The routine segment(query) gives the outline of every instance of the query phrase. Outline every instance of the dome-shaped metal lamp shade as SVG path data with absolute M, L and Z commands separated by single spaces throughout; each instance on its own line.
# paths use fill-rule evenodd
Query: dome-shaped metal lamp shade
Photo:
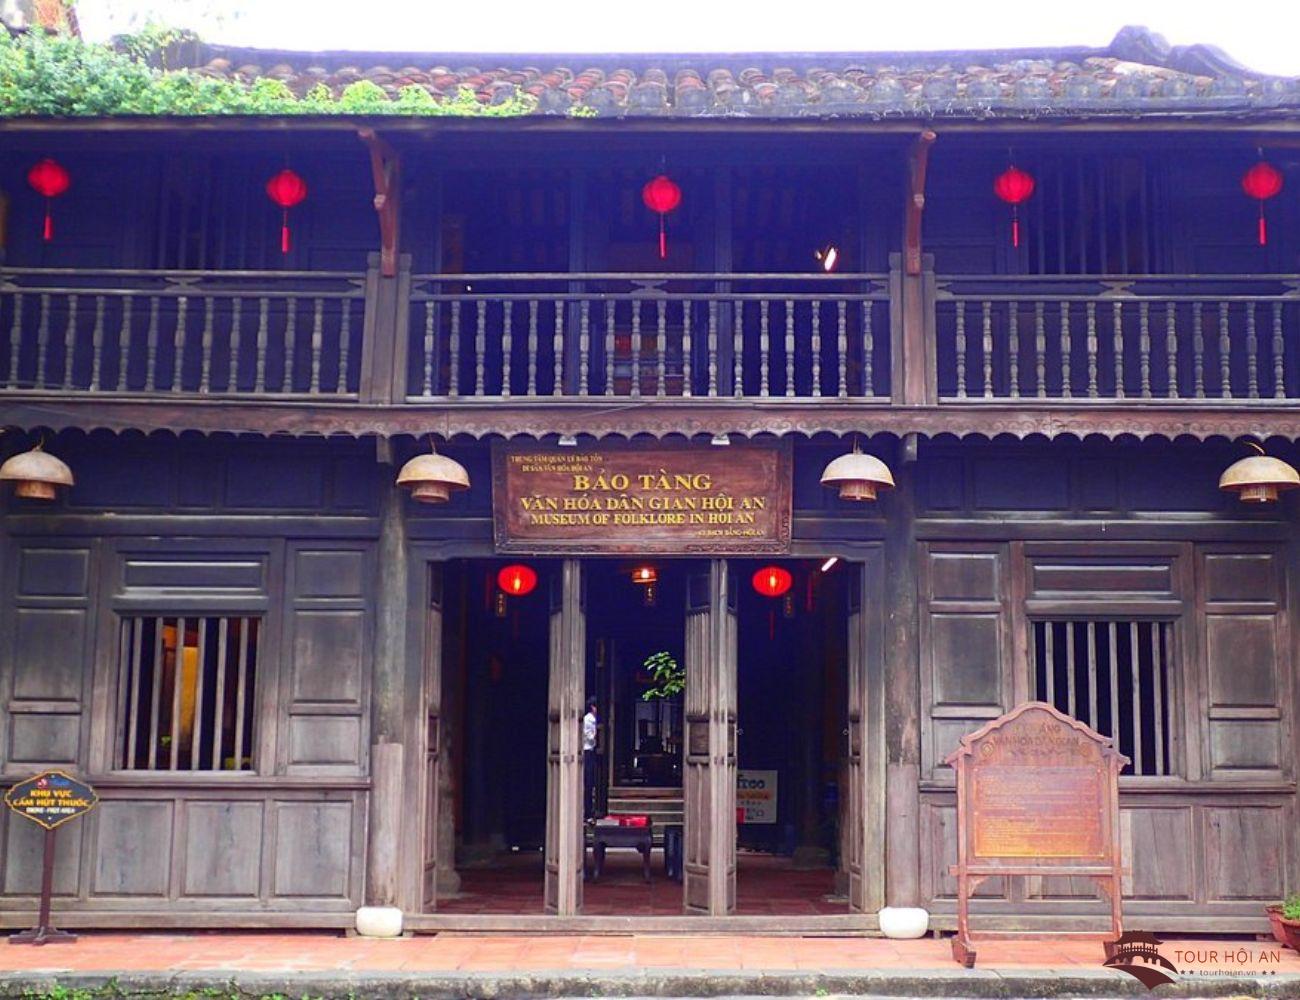
M 15 482 L 15 496 L 46 501 L 54 500 L 60 487 L 70 487 L 75 483 L 71 470 L 63 461 L 47 453 L 39 445 L 34 449 L 11 457 L 0 466 L 0 479 Z
M 1277 501 L 1280 492 L 1300 487 L 1300 473 L 1288 463 L 1267 455 L 1259 454 L 1244 458 L 1234 463 L 1225 470 L 1219 481 L 1220 489 L 1237 493 L 1242 502 L 1263 504 Z
M 453 491 L 468 489 L 471 484 L 466 469 L 453 459 L 432 452 L 419 455 L 407 462 L 399 472 L 396 482 L 398 486 L 410 489 L 413 499 L 420 502 L 434 504 L 448 501 Z
M 895 483 L 889 468 L 876 457 L 863 453 L 855 446 L 853 452 L 838 457 L 830 462 L 822 473 L 821 484 L 828 487 L 838 487 L 840 499 L 854 501 L 875 501 L 880 490 L 892 488 Z

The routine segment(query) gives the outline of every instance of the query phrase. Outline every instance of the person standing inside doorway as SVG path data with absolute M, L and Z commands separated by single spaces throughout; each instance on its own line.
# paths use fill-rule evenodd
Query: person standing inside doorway
M 592 820 L 596 816 L 597 802 L 596 791 L 598 724 L 598 709 L 596 700 L 588 698 L 587 709 L 582 721 L 582 736 L 584 795 L 584 815 L 587 820 Z

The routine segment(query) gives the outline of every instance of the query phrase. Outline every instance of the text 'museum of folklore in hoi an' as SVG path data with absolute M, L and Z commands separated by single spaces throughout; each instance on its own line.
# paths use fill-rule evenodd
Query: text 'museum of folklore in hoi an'
M 771 553 L 788 551 L 790 538 L 791 471 L 789 447 L 760 445 L 729 448 L 609 447 L 593 450 L 497 447 L 493 454 L 493 497 L 497 547 L 502 551 L 547 552 Z

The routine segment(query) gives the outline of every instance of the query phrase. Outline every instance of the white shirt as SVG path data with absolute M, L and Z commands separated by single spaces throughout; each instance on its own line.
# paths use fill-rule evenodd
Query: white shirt
M 582 751 L 595 751 L 597 742 L 597 718 L 594 712 L 588 711 L 582 719 Z

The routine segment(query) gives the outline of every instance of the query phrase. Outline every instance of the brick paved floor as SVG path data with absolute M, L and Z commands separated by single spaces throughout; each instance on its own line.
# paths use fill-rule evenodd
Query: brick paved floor
M 610 974 L 650 969 L 813 971 L 868 970 L 955 970 L 947 940 L 890 941 L 866 938 L 783 938 L 722 935 L 533 936 L 446 933 L 388 941 L 369 940 L 322 933 L 250 933 L 136 934 L 87 932 L 74 944 L 42 947 L 0 947 L 0 972 L 105 973 L 195 971 L 291 973 L 372 972 L 547 972 L 583 969 Z M 1099 943 L 1029 940 L 980 942 L 980 968 L 987 970 L 1051 970 L 1066 972 L 1099 968 L 1102 957 Z M 1198 953 L 1198 967 L 1300 974 L 1300 956 L 1270 942 L 1200 938 L 1195 940 L 1165 940 L 1160 951 L 1171 959 L 1179 949 Z M 1254 957 L 1249 964 L 1222 961 L 1226 951 L 1247 951 Z M 1261 950 L 1279 954 L 1280 962 L 1260 962 Z

